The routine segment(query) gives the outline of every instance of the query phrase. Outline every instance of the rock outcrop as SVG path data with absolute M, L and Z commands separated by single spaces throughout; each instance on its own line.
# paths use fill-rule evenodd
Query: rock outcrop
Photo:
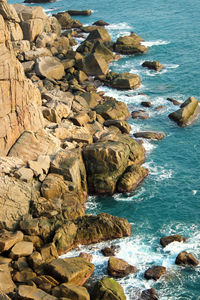
M 97 282 L 93 290 L 91 297 L 92 300 L 104 300 L 108 299 L 119 300 L 126 300 L 126 297 L 124 293 L 123 289 L 120 284 L 113 279 L 111 278 L 104 277 L 104 278 Z
M 140 43 L 144 40 L 138 36 L 134 33 L 131 33 L 130 36 L 119 37 L 116 42 L 114 46 L 115 51 L 122 54 L 136 54 L 136 55 L 145 53 L 147 50 L 146 46 L 142 45 L 142 43 Z
M 157 71 L 157 72 L 162 70 L 164 67 L 160 62 L 156 61 L 144 61 L 146 62 L 142 63 L 142 66 L 148 68 L 148 69 Z
M 185 251 L 184 251 L 180 253 L 179 254 L 176 258 L 175 262 L 177 265 L 190 266 L 195 266 L 199 265 L 199 261 L 197 259 L 193 254 L 194 253 L 189 253 Z

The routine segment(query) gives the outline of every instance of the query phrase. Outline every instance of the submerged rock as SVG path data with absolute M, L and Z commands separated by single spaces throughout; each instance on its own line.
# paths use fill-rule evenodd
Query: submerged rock
M 167 236 L 160 239 L 160 244 L 164 247 L 165 247 L 169 244 L 173 242 L 185 242 L 186 240 L 186 238 L 181 236 L 182 235 L 175 234 L 177 235 Z
M 138 110 L 136 111 L 132 111 L 131 116 L 133 119 L 148 119 L 149 117 L 149 115 L 146 111 L 142 110 Z
M 175 263 L 175 264 L 180 265 L 191 266 L 195 266 L 199 265 L 199 261 L 197 259 L 193 254 L 194 253 L 189 253 L 185 251 L 184 251 L 180 253 L 179 254 L 176 258 Z
M 196 119 L 200 112 L 200 110 L 199 101 L 193 97 L 189 97 L 185 102 L 181 104 L 180 109 L 168 115 L 169 118 L 174 121 L 180 126 L 182 127 L 186 126 L 190 124 Z
M 110 24 L 102 20 L 99 20 L 95 22 L 94 21 L 93 25 L 100 26 L 106 26 Z
M 124 293 L 123 289 L 120 284 L 113 279 L 111 278 L 104 277 L 99 281 L 96 284 L 93 290 L 91 297 L 92 300 L 105 300 L 109 299 L 116 300 L 126 300 L 126 297 Z
M 53 79 L 60 80 L 65 74 L 64 67 L 63 65 L 57 58 L 49 56 L 44 56 L 46 57 L 41 57 L 36 60 L 35 67 L 36 75 L 44 77 L 48 79 Z
M 178 106 L 182 104 L 178 101 L 172 98 L 169 98 L 168 96 L 167 100 L 174 104 L 176 106 Z

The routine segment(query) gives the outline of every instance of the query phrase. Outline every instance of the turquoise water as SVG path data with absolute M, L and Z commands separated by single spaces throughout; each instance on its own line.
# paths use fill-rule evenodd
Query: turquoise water
M 182 101 L 186 100 L 189 96 L 193 96 L 200 100 L 200 78 L 199 74 L 200 66 L 200 36 L 199 32 L 200 24 L 200 10 L 199 1 L 195 0 L 189 1 L 156 0 L 150 1 L 145 0 L 135 1 L 84 1 L 61 1 L 43 5 L 47 13 L 53 13 L 70 9 L 93 9 L 93 14 L 89 17 L 76 17 L 85 24 L 90 24 L 99 19 L 103 19 L 109 23 L 108 29 L 114 40 L 120 35 L 125 35 L 133 31 L 145 39 L 148 51 L 144 56 L 125 56 L 121 61 L 111 63 L 111 69 L 120 72 L 128 71 L 139 74 L 142 80 L 142 86 L 136 91 L 117 91 L 104 87 L 100 89 L 126 103 L 130 109 L 141 108 L 140 102 L 150 99 L 153 107 L 146 109 L 150 115 L 149 120 L 130 120 L 133 133 L 142 130 L 157 130 L 166 132 L 166 138 L 158 142 L 145 142 L 144 145 L 147 151 L 146 166 L 150 169 L 150 174 L 145 180 L 134 192 L 123 195 L 115 195 L 111 197 L 90 197 L 87 206 L 87 213 L 97 214 L 103 212 L 127 218 L 132 224 L 132 237 L 114 242 L 122 246 L 118 256 L 137 266 L 139 272 L 124 279 L 120 280 L 125 290 L 128 299 L 134 299 L 138 289 L 153 287 L 157 289 L 160 300 L 170 299 L 193 300 L 200 299 L 200 293 L 199 268 L 194 269 L 177 267 L 174 263 L 177 254 L 183 250 L 192 251 L 200 260 L 200 204 L 199 200 L 200 190 L 199 176 L 200 172 L 200 118 L 193 124 L 185 128 L 180 128 L 168 119 L 168 114 L 178 108 L 166 100 L 167 96 Z M 160 264 L 168 268 L 167 275 L 157 282 L 143 280 L 143 273 L 150 265 Z M 104 243 L 89 250 L 94 256 L 94 261 L 96 265 L 96 276 L 106 273 L 107 258 L 102 257 L 98 249 L 106 244 Z M 163 250 L 159 243 L 160 237 L 177 233 L 188 237 L 187 243 L 183 244 L 173 243 Z M 141 63 L 145 60 L 159 60 L 166 68 L 159 73 L 155 73 L 142 68 Z M 158 112 L 153 109 L 160 105 L 164 105 L 163 109 Z M 142 92 L 146 95 L 138 95 Z M 17 1 L 9 1 L 13 3 Z

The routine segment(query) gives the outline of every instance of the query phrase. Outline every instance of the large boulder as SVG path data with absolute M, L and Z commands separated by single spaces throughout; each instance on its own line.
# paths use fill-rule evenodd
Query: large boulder
M 1 230 L 0 233 L 0 253 L 1 253 L 10 249 L 14 245 L 18 242 L 21 242 L 23 239 L 23 233 L 20 231 L 12 232 L 5 230 Z
M 72 19 L 69 13 L 67 12 L 62 12 L 58 13 L 52 16 L 56 17 L 61 26 L 62 29 L 65 29 L 78 28 L 82 27 L 82 23 L 76 20 Z
M 20 285 L 17 292 L 18 296 L 20 299 L 37 300 L 49 299 L 50 300 L 56 300 L 57 298 L 47 293 L 41 289 L 37 288 L 33 286 L 25 285 Z
M 95 53 L 91 53 L 78 61 L 77 64 L 77 68 L 81 70 L 87 74 L 88 75 L 93 76 L 104 75 L 108 73 L 109 69 L 108 65 L 106 61 L 102 56 L 101 54 Z
M 152 279 L 157 280 L 163 275 L 166 273 L 166 267 L 162 266 L 155 266 L 153 267 L 152 267 L 145 271 L 144 277 L 148 280 Z
M 134 33 L 133 33 L 129 36 L 127 36 L 119 37 L 116 42 L 114 48 L 116 52 L 123 54 L 142 54 L 146 52 L 147 50 L 147 48 L 143 45 L 142 44 L 143 39 L 138 36 Z
M 164 67 L 160 62 L 156 61 L 144 61 L 146 62 L 142 63 L 142 66 L 152 70 L 159 71 L 161 71 Z
M 6 293 L 6 294 L 14 291 L 15 287 L 15 285 L 12 279 L 10 271 L 8 264 L 0 264 L 0 290 L 2 293 Z M 1 298 L 1 294 L 0 296 Z
M 133 134 L 134 136 L 134 137 L 138 138 L 151 139 L 156 140 L 160 140 L 164 138 L 166 136 L 164 132 L 157 132 L 149 131 L 146 131 L 142 132 L 138 132 Z
M 118 278 L 124 277 L 130 274 L 138 272 L 136 267 L 129 264 L 125 261 L 121 259 L 113 257 L 110 257 L 108 263 L 108 274 L 111 276 L 116 277 L 120 277 Z
M 35 69 L 37 75 L 43 77 L 50 79 L 54 79 L 59 80 L 65 75 L 64 67 L 63 65 L 57 58 L 49 56 L 45 56 L 47 57 L 41 57 L 36 60 Z
M 99 194 L 112 194 L 115 192 L 117 183 L 120 177 L 124 173 L 128 166 L 131 162 L 136 165 L 142 163 L 144 160 L 144 151 L 143 147 L 139 145 L 136 141 L 132 139 L 127 135 L 118 135 L 115 141 L 108 141 L 102 142 L 100 141 L 88 146 L 83 149 L 83 155 L 85 163 L 87 175 L 88 188 L 90 193 Z M 141 176 L 135 175 L 137 179 L 134 183 L 141 181 Z
M 109 299 L 116 300 L 126 300 L 126 297 L 124 293 L 123 289 L 120 284 L 113 279 L 105 277 L 96 283 L 92 293 L 91 298 L 93 300 L 105 300 Z
M 107 41 L 112 41 L 112 40 L 109 34 L 105 28 L 103 27 L 98 27 L 89 34 L 86 40 L 88 41 L 99 40 L 106 42 Z
M 48 273 L 60 282 L 65 282 L 73 285 L 77 285 L 79 286 L 84 284 L 87 279 L 91 276 L 94 271 L 94 266 L 93 264 L 88 262 L 80 257 L 74 257 L 76 258 L 71 258 L 57 259 L 46 265 L 46 272 Z
M 185 251 L 184 251 L 180 253 L 179 254 L 176 258 L 175 262 L 177 265 L 181 265 L 185 266 L 189 265 L 190 266 L 195 266 L 199 265 L 199 262 L 195 256 L 191 253 L 189 253 Z
M 67 283 L 63 283 L 57 288 L 53 290 L 53 294 L 60 299 L 60 297 L 64 297 L 68 299 L 77 300 L 90 300 L 90 296 L 86 288 L 81 286 L 77 286 Z
M 169 114 L 168 116 L 171 120 L 175 121 L 178 125 L 182 127 L 186 126 L 190 124 L 196 119 L 200 112 L 199 101 L 193 97 L 189 97 L 182 105 L 181 103 L 180 109 L 174 112 Z
M 111 82 L 111 87 L 118 89 L 135 89 L 139 87 L 141 83 L 140 78 L 138 75 L 126 72 L 126 73 L 119 74 L 119 75 L 114 78 Z
M 0 39 L 0 97 L 1 101 L 0 116 L 1 125 L 0 134 L 0 155 L 6 155 L 11 147 L 19 137 L 25 130 L 31 130 L 36 131 L 43 126 L 43 117 L 38 107 L 42 104 L 39 90 L 24 76 L 24 71 L 22 66 L 16 58 L 9 39 L 8 30 L 2 17 L 0 14 L 0 32 L 2 33 Z
M 186 238 L 180 235 L 177 234 L 175 235 L 162 237 L 160 240 L 160 244 L 164 247 L 165 247 L 169 244 L 173 242 L 185 242 L 186 240 Z
M 130 116 L 130 114 L 127 106 L 124 102 L 118 101 L 112 98 L 111 98 L 106 101 L 97 105 L 94 109 L 95 110 L 97 114 L 101 115 L 105 120 L 125 120 L 129 118 Z
M 85 216 L 81 218 L 76 220 L 77 229 L 76 240 L 76 244 L 87 244 L 94 243 L 106 240 L 128 236 L 130 236 L 131 232 L 131 226 L 126 219 L 117 217 L 104 213 L 103 213 L 96 216 Z

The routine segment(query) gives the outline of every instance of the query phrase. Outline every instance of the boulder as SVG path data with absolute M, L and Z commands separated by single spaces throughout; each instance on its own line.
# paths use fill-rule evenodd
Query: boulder
M 110 256 L 115 256 L 116 249 L 119 247 L 116 246 L 112 246 L 110 247 L 106 247 L 101 250 L 102 254 L 107 257 Z
M 133 273 L 135 273 L 137 272 L 137 268 L 129 264 L 125 261 L 122 259 L 117 258 L 113 257 L 110 257 L 108 263 L 108 273 L 110 276 L 117 277 L 121 278 Z
M 50 79 L 54 79 L 59 80 L 65 75 L 64 67 L 63 65 L 57 58 L 49 56 L 44 56 L 46 57 L 41 57 L 36 60 L 35 66 L 35 70 L 37 75 L 43 77 Z
M 140 300 L 158 300 L 158 297 L 155 289 L 153 288 L 152 288 L 142 291 L 141 296 L 139 299 Z
M 160 62 L 156 61 L 146 61 L 142 63 L 142 67 L 146 67 L 146 68 L 157 71 L 161 71 L 164 67 Z
M 29 50 L 24 52 L 24 58 L 26 61 L 30 61 L 35 60 L 40 57 L 48 56 L 52 56 L 51 52 L 47 48 L 41 47 L 42 48 L 37 48 L 34 50 Z
M 128 167 L 119 179 L 117 183 L 117 191 L 122 193 L 127 192 L 129 192 L 135 189 L 140 183 L 149 173 L 148 169 L 145 168 L 140 166 L 135 166 L 133 165 Z
M 48 156 L 56 153 L 60 148 L 60 141 L 57 139 L 52 135 L 48 133 L 44 130 L 41 130 L 34 134 L 33 132 L 29 131 L 25 131 L 20 137 L 11 149 L 9 153 L 10 158 L 11 157 L 20 157 L 25 163 L 29 160 L 37 160 L 40 155 L 46 155 Z
M 67 13 L 72 16 L 77 15 L 79 15 L 90 16 L 92 12 L 91 10 L 68 10 Z
M 179 254 L 176 258 L 175 263 L 175 264 L 180 265 L 187 266 L 187 265 L 191 266 L 195 266 L 199 265 L 199 262 L 195 256 L 191 253 L 189 253 L 185 251 L 184 251 L 180 253 Z
M 27 73 L 31 71 L 31 69 L 32 71 L 35 63 L 34 61 L 26 61 L 28 62 L 23 62 L 22 65 L 24 69 L 24 72 Z
M 15 258 L 27 256 L 31 255 L 33 251 L 33 244 L 32 242 L 20 241 L 22 242 L 17 242 L 11 250 L 10 255 L 11 258 Z
M 104 213 L 103 213 L 96 216 L 85 216 L 79 219 L 78 218 L 76 222 L 77 230 L 76 239 L 75 241 L 77 245 L 82 244 L 87 244 L 94 243 L 106 240 L 128 236 L 130 236 L 131 232 L 131 226 L 126 219 L 117 217 Z
M 12 279 L 10 271 L 8 264 L 1 264 L 0 267 L 0 290 L 2 293 L 6 293 L 6 294 L 14 291 L 15 287 L 15 285 Z
M 142 106 L 147 107 L 151 107 L 152 105 L 150 101 L 142 101 L 141 104 Z
M 88 36 L 86 40 L 89 41 L 97 40 L 101 40 L 105 42 L 108 41 L 112 41 L 112 40 L 109 34 L 105 28 L 103 27 L 97 27 L 96 29 L 91 32 Z
M 51 300 L 56 300 L 57 298 L 49 294 L 44 291 L 33 286 L 25 285 L 20 285 L 17 292 L 20 299 L 35 300 L 42 300 L 46 299 Z
M 43 32 L 44 28 L 44 23 L 42 19 L 29 19 L 31 20 L 24 21 L 20 23 L 23 33 L 24 39 L 29 40 L 31 42 L 33 42 L 37 36 Z
M 147 271 L 146 270 L 144 276 L 147 280 L 152 279 L 157 280 L 163 275 L 166 273 L 166 268 L 162 266 L 157 266 L 149 268 Z
M 169 98 L 168 96 L 167 100 L 174 104 L 175 106 L 179 106 L 182 104 L 180 102 L 172 98 Z
M 136 111 L 132 111 L 131 116 L 133 119 L 148 119 L 149 117 L 149 115 L 146 111 L 142 110 L 138 110 Z
M 79 257 L 73 257 L 75 258 L 71 258 L 57 259 L 46 265 L 46 272 L 48 273 L 60 282 L 67 283 L 78 286 L 83 285 L 92 274 L 94 271 L 94 265 Z
M 86 288 L 81 286 L 76 286 L 68 283 L 64 283 L 60 285 L 58 289 L 57 287 L 53 293 L 56 297 L 64 297 L 68 299 L 77 300 L 90 300 L 90 296 Z
M 101 99 L 99 95 L 97 93 L 93 92 L 87 92 L 82 94 L 81 93 L 81 97 L 83 97 L 86 101 L 88 105 L 91 109 L 97 106 L 100 99 Z
M 186 240 L 186 238 L 180 235 L 177 234 L 175 235 L 163 237 L 160 240 L 160 244 L 164 247 L 165 247 L 169 244 L 173 242 L 185 242 Z
M 136 54 L 136 55 L 145 53 L 146 51 L 147 53 L 147 48 L 143 45 L 142 44 L 143 39 L 138 36 L 134 33 L 133 33 L 129 36 L 127 36 L 119 37 L 116 42 L 114 46 L 114 50 L 119 53 L 127 55 L 128 54 Z
M 99 20 L 95 22 L 94 21 L 93 25 L 100 26 L 106 26 L 110 25 L 106 22 L 102 20 Z
M 108 65 L 106 61 L 101 55 L 102 54 L 91 53 L 78 61 L 77 64 L 77 68 L 81 70 L 87 74 L 88 76 L 92 76 L 105 75 L 107 72 L 108 74 L 109 69 Z
M 93 258 L 91 254 L 83 252 L 82 251 L 79 255 L 79 257 L 83 258 L 84 259 L 89 262 L 93 262 L 92 261 Z
M 0 233 L 0 253 L 1 253 L 10 249 L 11 247 L 17 243 L 22 241 L 23 239 L 23 233 L 20 231 L 12 232 L 5 230 L 1 230 Z
M 144 132 L 138 132 L 133 134 L 134 136 L 134 137 L 138 138 L 151 139 L 156 140 L 160 140 L 164 138 L 166 136 L 165 133 L 161 132 L 146 131 Z
M 61 26 L 62 29 L 65 29 L 78 28 L 82 27 L 82 23 L 76 20 L 72 19 L 69 13 L 67 12 L 62 12 L 58 13 L 54 15 L 53 16 L 57 18 L 58 21 Z
M 123 290 L 122 286 L 117 282 L 114 279 L 105 277 L 96 283 L 92 292 L 91 299 L 96 300 L 105 300 L 109 299 L 116 300 L 126 300 L 126 297 Z
M 12 41 L 18 41 L 23 39 L 23 33 L 21 28 L 19 24 L 17 23 L 7 21 L 6 24 L 10 33 L 11 42 Z
M 111 81 L 111 87 L 118 89 L 135 89 L 139 87 L 141 83 L 140 78 L 138 75 L 126 72 L 127 73 L 124 73 L 120 74 L 113 79 L 113 81 Z
M 65 253 L 73 248 L 75 244 L 75 240 L 77 232 L 77 227 L 73 222 L 69 221 L 56 230 L 53 240 L 56 246 L 57 250 L 59 254 L 60 255 Z
M 123 102 L 115 100 L 116 99 L 108 99 L 108 100 L 101 104 L 99 104 L 95 107 L 94 108 L 97 114 L 101 115 L 105 120 L 125 120 L 129 118 L 130 116 L 130 114 L 127 105 Z
M 114 126 L 120 129 L 121 133 L 124 133 L 129 134 L 131 130 L 131 126 L 125 121 L 121 120 L 107 120 L 102 124 L 107 127 Z
M 199 101 L 193 97 L 189 97 L 185 102 L 181 104 L 180 109 L 174 112 L 169 114 L 168 116 L 171 120 L 175 121 L 178 125 L 182 127 L 186 126 L 190 124 L 196 119 L 200 112 Z
M 26 51 L 29 51 L 30 49 L 30 42 L 27 40 L 20 40 L 16 41 L 12 41 L 13 50 L 14 50 L 16 56 L 20 53 L 22 53 Z
M 1 1 L 0 4 L 0 13 L 4 19 L 4 20 L 8 21 L 15 22 L 19 23 L 20 21 L 20 20 L 15 9 L 13 5 L 7 3 L 7 1 Z

